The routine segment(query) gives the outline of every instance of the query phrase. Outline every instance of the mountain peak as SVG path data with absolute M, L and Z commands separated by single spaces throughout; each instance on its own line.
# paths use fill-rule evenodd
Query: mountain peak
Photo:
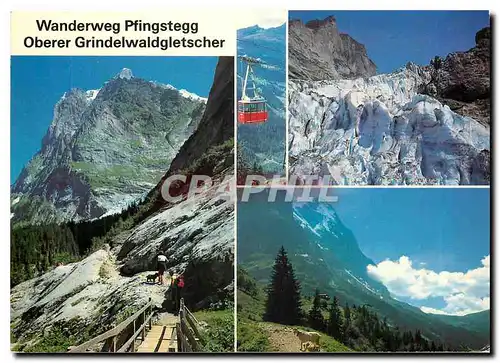
M 117 76 L 117 78 L 130 80 L 133 76 L 132 70 L 128 68 L 123 68 Z
M 322 20 L 318 19 L 311 20 L 306 23 L 305 25 L 306 27 L 311 29 L 316 30 L 326 25 L 331 24 L 336 25 L 336 20 L 334 16 L 328 16 Z
M 313 80 L 340 79 L 352 79 L 371 76 L 376 74 L 376 66 L 368 56 L 365 47 L 348 35 L 340 33 L 334 16 L 329 16 L 323 19 L 316 19 L 308 21 L 304 26 L 300 20 L 289 22 L 289 36 L 288 40 L 289 48 L 289 78 Z

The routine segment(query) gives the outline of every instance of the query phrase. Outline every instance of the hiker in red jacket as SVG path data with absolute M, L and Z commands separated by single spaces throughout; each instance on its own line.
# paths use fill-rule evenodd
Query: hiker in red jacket
M 180 300 L 182 297 L 182 293 L 184 285 L 184 278 L 183 274 L 181 274 L 177 277 L 176 282 L 176 286 L 177 290 L 176 297 L 176 310 L 179 310 L 180 308 Z

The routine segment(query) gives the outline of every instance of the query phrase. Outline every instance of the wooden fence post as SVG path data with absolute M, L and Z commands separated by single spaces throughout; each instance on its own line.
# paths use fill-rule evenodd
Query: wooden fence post
M 131 347 L 131 351 L 132 353 L 135 352 L 135 338 L 132 342 Z M 135 334 L 136 330 L 136 322 L 134 319 L 133 326 L 133 335 Z
M 146 328 L 145 324 L 146 320 L 146 311 L 144 311 L 143 316 L 143 322 L 144 326 L 142 330 L 142 338 L 141 336 L 143 343 L 145 339 L 145 334 Z
M 152 305 L 151 298 L 149 298 L 149 310 L 151 316 L 152 313 Z M 149 330 L 153 329 L 152 328 L 152 319 L 150 319 L 149 322 Z
M 177 341 L 177 351 L 179 352 L 183 352 L 183 348 L 181 339 L 182 334 L 180 324 L 178 323 L 176 323 L 176 327 Z

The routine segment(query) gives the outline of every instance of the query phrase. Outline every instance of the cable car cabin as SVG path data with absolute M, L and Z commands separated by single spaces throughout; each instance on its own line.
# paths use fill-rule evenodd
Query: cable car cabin
M 262 123 L 266 122 L 268 118 L 268 113 L 266 103 L 264 99 L 258 100 L 238 100 L 238 122 L 245 124 Z

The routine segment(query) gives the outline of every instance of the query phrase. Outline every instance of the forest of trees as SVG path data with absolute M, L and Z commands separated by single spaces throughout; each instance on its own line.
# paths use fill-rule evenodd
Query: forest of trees
M 245 185 L 246 179 L 248 175 L 257 175 L 264 176 L 264 171 L 262 167 L 258 163 L 255 159 L 252 164 L 250 164 L 248 154 L 245 150 L 240 143 L 238 143 L 237 154 L 237 185 Z
M 67 263 L 79 260 L 100 248 L 105 244 L 113 245 L 113 237 L 122 231 L 129 229 L 139 224 L 166 204 L 165 200 L 161 198 L 159 187 L 152 190 L 144 200 L 139 200 L 131 204 L 120 213 L 89 221 L 69 222 L 61 224 L 39 225 L 19 225 L 11 224 L 11 287 L 48 271 L 60 263 Z M 234 162 L 233 156 L 234 144 L 233 138 L 223 143 L 212 147 L 186 169 L 175 172 L 188 176 L 196 174 L 212 176 L 217 168 L 231 168 Z M 188 191 L 185 187 L 182 192 Z M 188 185 L 189 181 L 184 185 Z
M 21 226 L 11 226 L 11 287 L 48 271 L 60 263 L 64 264 L 76 261 L 100 247 L 104 242 L 111 242 L 105 239 L 128 226 L 132 225 L 133 221 L 130 217 L 136 214 L 139 209 L 138 203 L 134 203 L 120 214 L 113 215 L 91 221 L 73 222 L 62 224 L 35 225 Z
M 342 308 L 336 295 L 328 304 L 329 297 L 325 298 L 325 295 L 316 290 L 311 307 L 308 312 L 303 311 L 299 281 L 295 277 L 293 267 L 289 260 L 285 249 L 281 247 L 276 257 L 267 291 L 267 297 L 263 320 L 288 325 L 303 325 L 324 333 L 334 338 L 345 345 L 357 351 L 400 351 L 413 352 L 446 351 L 451 349 L 440 342 L 431 341 L 423 337 L 420 331 L 405 331 L 387 321 L 387 318 L 382 318 L 366 305 L 357 306 L 346 304 Z M 326 309 L 327 314 L 323 314 Z

